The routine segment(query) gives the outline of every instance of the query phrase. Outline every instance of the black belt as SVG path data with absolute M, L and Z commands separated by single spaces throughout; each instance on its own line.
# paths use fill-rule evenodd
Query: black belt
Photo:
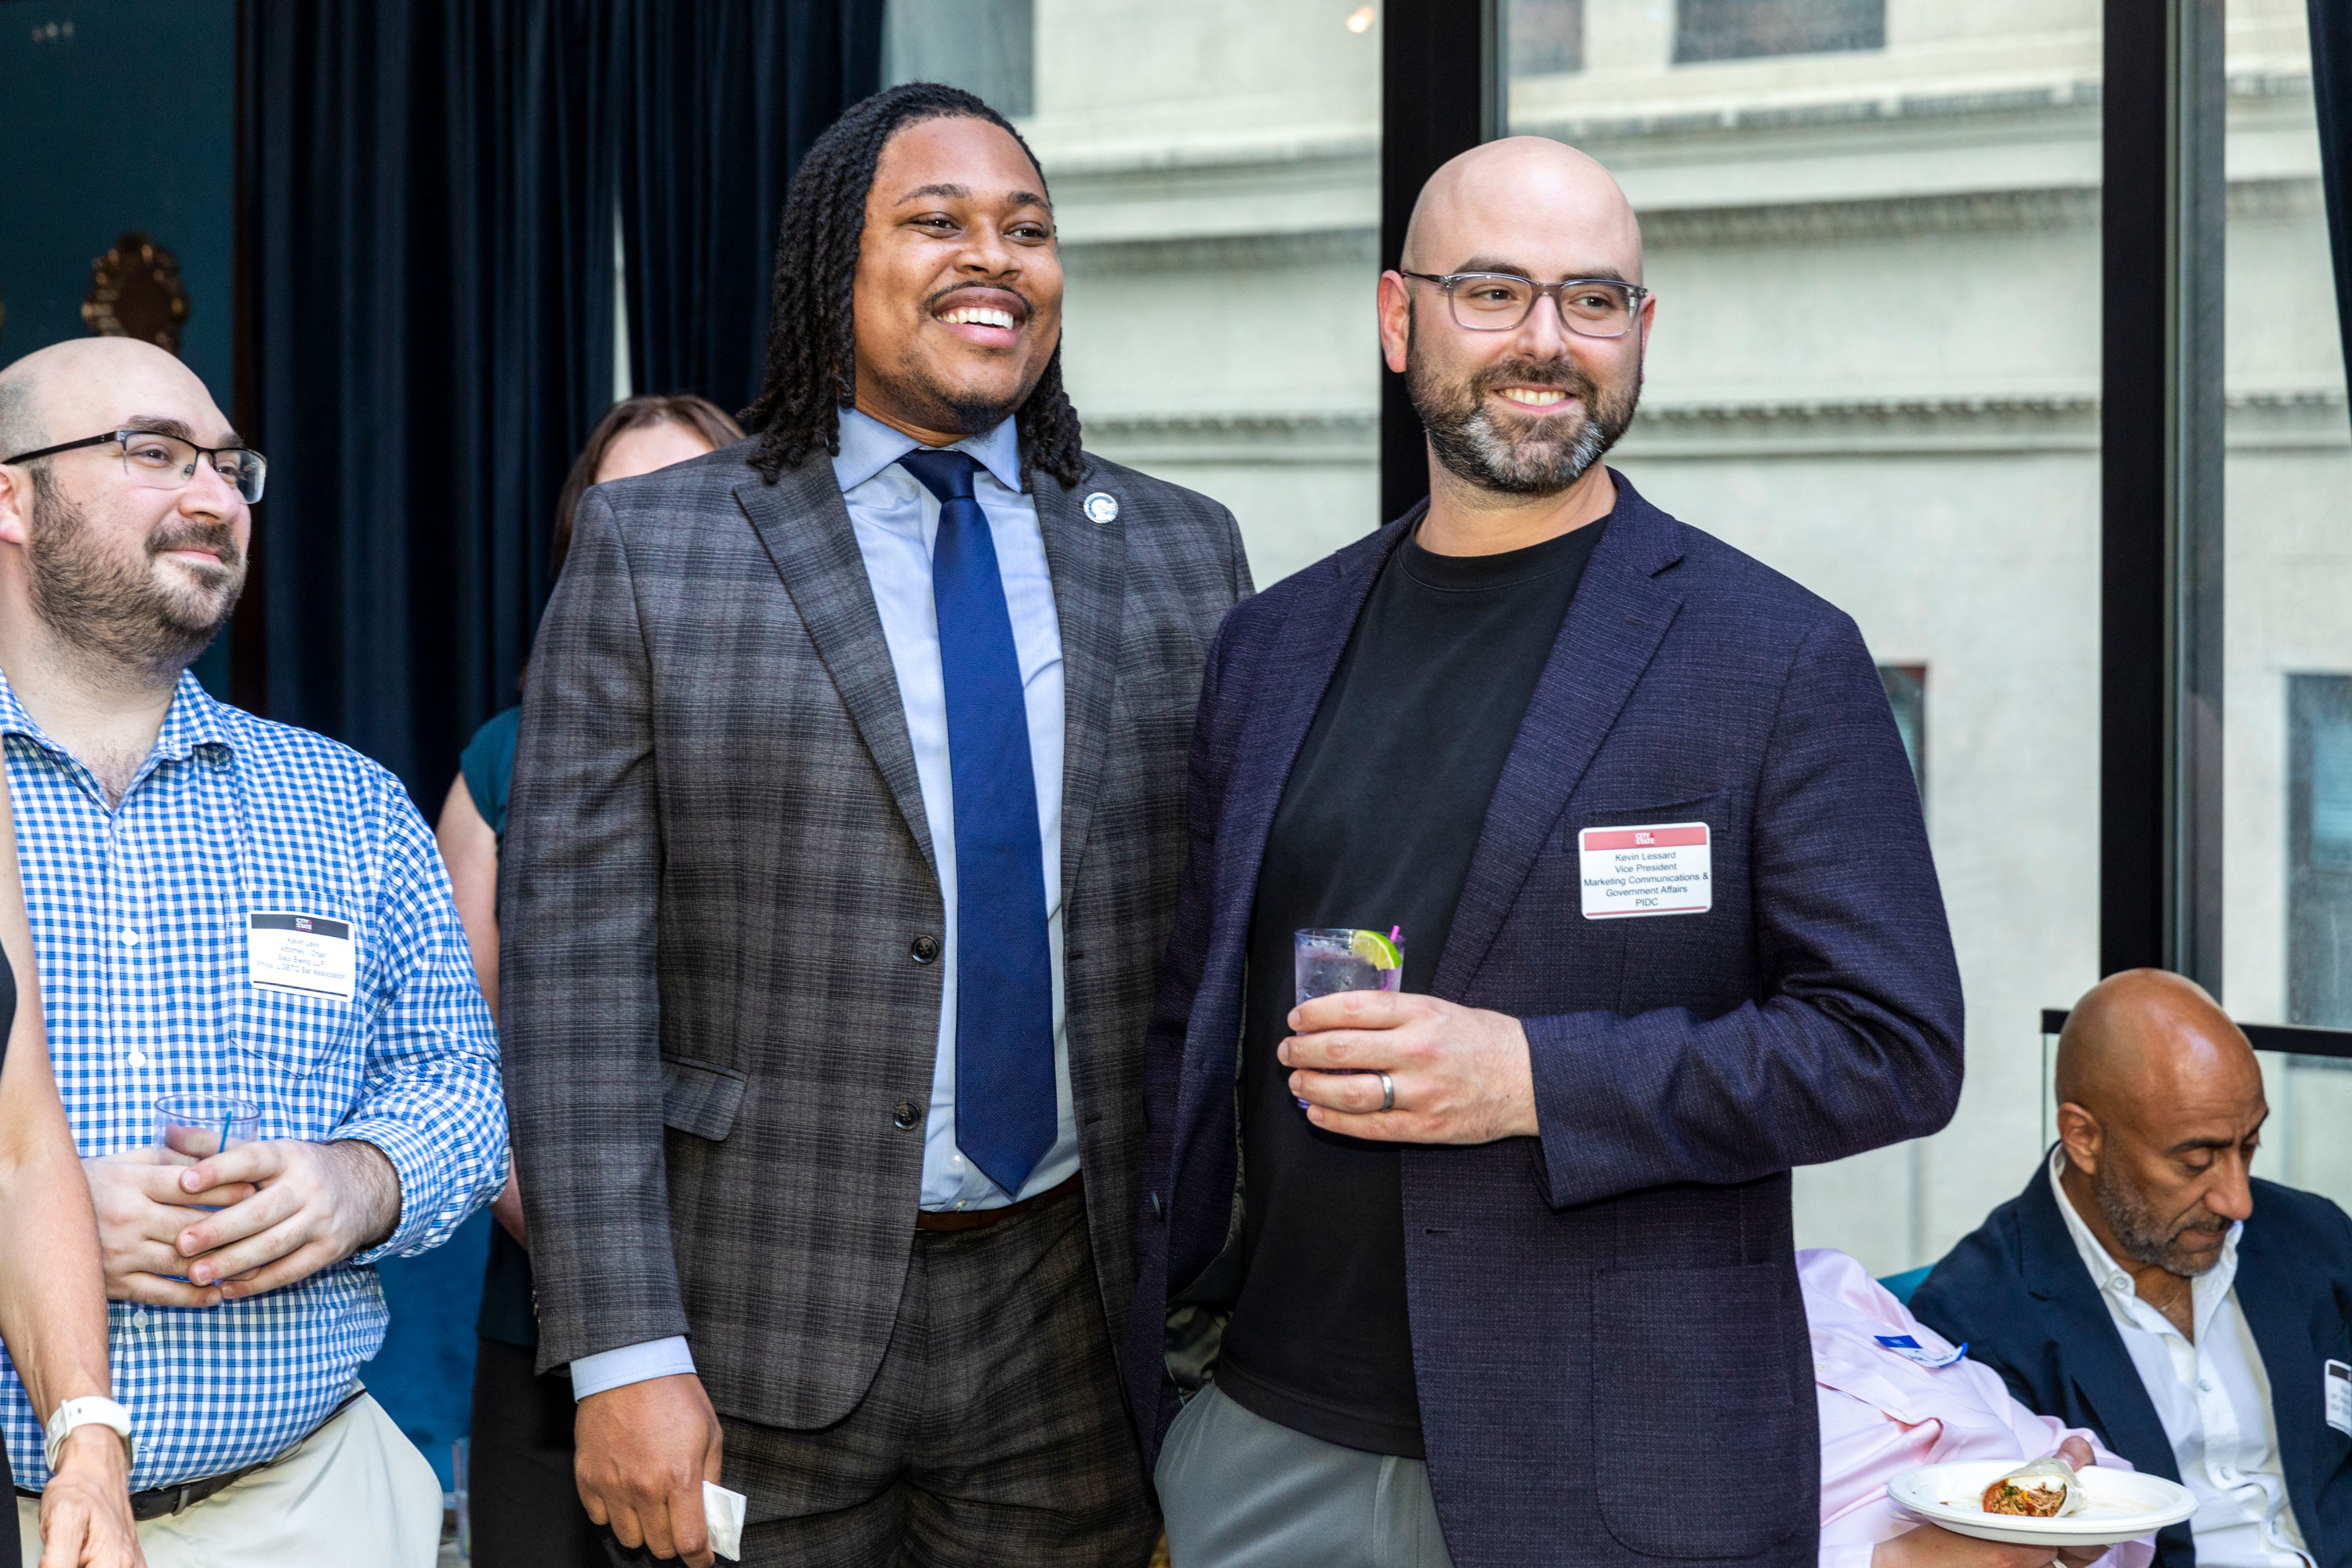
M 257 1462 L 231 1471 L 173 1485 L 130 1493 L 129 1500 L 134 1521 L 141 1522 L 173 1516 L 225 1490 L 237 1481 L 272 1463 L 312 1434 L 309 1434 L 270 1459 Z M 354 1390 L 312 1429 L 313 1434 L 352 1405 L 363 1390 Z M 16 1490 L 20 1497 L 38 1498 L 40 1493 L 19 1486 Z
M 142 1522 L 174 1515 L 216 1494 L 269 1463 L 262 1461 L 222 1474 L 174 1485 L 130 1493 L 129 1500 L 133 1520 Z M 37 1499 L 42 1494 L 29 1489 L 16 1487 L 18 1497 Z
M 917 1230 L 931 1232 L 951 1232 L 987 1228 L 1035 1208 L 1044 1207 L 1080 1194 L 1082 1172 L 1050 1189 L 1031 1198 L 991 1209 L 950 1211 L 918 1211 Z
M 152 1489 L 130 1494 L 129 1501 L 134 1521 L 142 1522 L 176 1514 L 216 1494 L 248 1475 L 263 1468 L 268 1461 L 262 1461 L 229 1472 L 166 1488 Z

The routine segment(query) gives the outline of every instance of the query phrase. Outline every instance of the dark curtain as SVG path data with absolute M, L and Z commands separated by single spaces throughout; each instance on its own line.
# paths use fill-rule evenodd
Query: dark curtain
M 517 679 L 545 592 L 552 504 L 570 461 L 613 391 L 614 289 L 608 0 L 239 0 L 240 411 L 246 435 L 272 458 L 269 495 L 257 514 L 256 577 L 239 620 L 258 619 L 258 647 L 240 647 L 239 696 L 269 716 L 335 736 L 389 766 L 433 816 L 474 727 L 517 699 Z
M 791 176 L 810 143 L 847 106 L 879 88 L 883 0 L 701 0 L 687 7 L 667 0 L 614 0 L 617 16 L 615 114 L 622 149 L 617 177 L 626 247 L 626 287 L 633 384 L 640 393 L 702 393 L 732 413 L 753 399 L 762 376 L 778 218 Z
M 2326 210 L 2333 251 L 2339 326 L 2348 376 L 2352 374 L 2352 6 L 2340 0 L 2308 0 L 2314 88 Z

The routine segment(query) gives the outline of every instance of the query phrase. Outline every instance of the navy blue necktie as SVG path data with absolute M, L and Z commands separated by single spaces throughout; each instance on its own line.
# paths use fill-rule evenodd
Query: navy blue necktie
M 1039 818 L 1022 677 L 999 566 L 987 520 L 974 496 L 975 460 L 961 451 L 916 449 L 898 460 L 941 504 L 932 569 L 949 738 L 957 890 L 956 1124 L 958 1147 L 995 1184 L 1015 1195 L 1056 1139 L 1057 1121 L 1046 911 Z

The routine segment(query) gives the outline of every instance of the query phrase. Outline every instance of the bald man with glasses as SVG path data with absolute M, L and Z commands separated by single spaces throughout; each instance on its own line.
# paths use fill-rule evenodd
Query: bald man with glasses
M 1147 1136 L 1136 1296 L 1123 1360 L 1179 1568 L 1813 1563 L 1821 1470 L 1811 1360 L 1791 1234 L 1790 1170 L 1936 1131 L 1952 1113 L 1961 1078 L 1961 994 L 1914 783 L 1872 659 L 1846 615 L 1652 504 L 1600 460 L 1632 421 L 1654 316 L 1633 214 L 1601 165 L 1557 142 L 1517 137 L 1457 157 L 1422 193 L 1400 268 L 1380 282 L 1381 334 L 1428 434 L 1432 497 L 1385 529 L 1235 608 L 1209 659 L 1190 764 L 1191 851 L 1146 1057 Z M 1353 929 L 1366 952 L 1401 938 L 1402 994 L 1359 990 L 1294 1004 L 1294 933 Z

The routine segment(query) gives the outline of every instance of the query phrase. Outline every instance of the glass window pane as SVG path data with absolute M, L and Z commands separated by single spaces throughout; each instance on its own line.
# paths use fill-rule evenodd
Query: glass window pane
M 2224 459 L 2223 1002 L 2241 1019 L 2352 1028 L 2352 437 L 2323 198 L 2304 0 L 2228 0 L 2228 188 Z M 2352 1107 L 2352 1063 L 2265 1056 L 2272 1113 L 2257 1172 L 2352 1203 L 2352 1160 L 2341 1133 Z
M 975 90 L 1012 116 L 1040 157 L 1055 199 L 1067 288 L 1063 370 L 1090 450 L 1213 496 L 1236 513 L 1258 584 L 1272 584 L 1376 526 L 1379 349 L 1373 307 L 1378 258 L 1381 33 L 1376 7 L 1354 2 L 1275 5 L 1243 0 L 888 0 L 889 79 L 941 79 Z
M 2326 1195 L 2341 1206 L 2352 1194 L 2352 1140 L 2344 1136 L 2345 1128 L 2352 1127 L 2352 1060 L 2305 1055 L 2286 1055 L 2260 1051 L 2271 1115 L 2253 1168 L 2257 1176 Z
M 2352 675 L 2295 674 L 2288 676 L 2287 843 L 2287 1016 L 2296 1023 L 2352 1029 Z
M 1030 114 L 1034 100 L 1034 0 L 891 0 L 886 10 L 883 69 L 886 84 L 927 80 L 960 87 L 977 95 L 1009 118 Z
M 1927 668 L 1924 665 L 1880 665 L 1879 671 L 1915 777 L 1925 798 L 1926 692 Z
M 1886 0 L 1677 0 L 1675 60 L 1678 64 L 1767 56 L 1883 48 L 1886 42 Z
M 2100 238 L 2102 5 L 2088 0 L 1513 0 L 1510 128 L 1570 140 L 1614 171 L 1642 217 L 1658 311 L 1641 414 L 1612 460 L 1654 501 L 1792 576 L 1855 616 L 1874 650 L 1928 788 L 1931 831 L 1968 994 L 1969 1071 L 1958 1117 L 1939 1137 L 1798 1173 L 1800 1242 L 1846 1247 L 1881 1274 L 1931 1261 L 2024 1185 L 2041 1152 L 2039 1010 L 2069 1005 L 2097 978 L 2098 886 Z M 1906 675 L 1933 669 L 1934 704 Z
M 1582 58 L 1583 0 L 1510 0 L 1504 16 L 1509 69 L 1513 77 L 1547 75 L 1580 70 Z

